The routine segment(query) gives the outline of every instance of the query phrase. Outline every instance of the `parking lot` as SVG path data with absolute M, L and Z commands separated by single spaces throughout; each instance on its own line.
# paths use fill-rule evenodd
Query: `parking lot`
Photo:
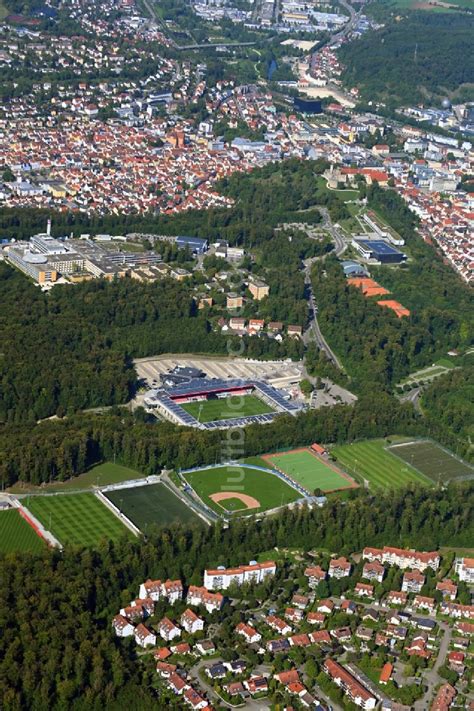
M 302 379 L 303 364 L 289 361 L 261 361 L 231 358 L 217 358 L 181 355 L 177 354 L 135 360 L 135 365 L 139 379 L 144 381 L 143 385 L 150 388 L 160 384 L 159 374 L 168 372 L 177 365 L 197 367 L 206 373 L 207 377 L 223 379 L 230 378 L 255 379 L 263 380 L 277 388 L 288 388 L 297 383 Z

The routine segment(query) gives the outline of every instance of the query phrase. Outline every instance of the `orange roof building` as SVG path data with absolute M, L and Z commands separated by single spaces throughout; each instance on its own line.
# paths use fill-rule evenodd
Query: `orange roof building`
M 370 278 L 360 278 L 354 277 L 347 280 L 348 284 L 357 288 L 361 289 L 363 295 L 367 297 L 388 295 L 390 292 L 375 281 Z
M 381 300 L 376 303 L 382 307 L 388 308 L 394 311 L 398 318 L 406 317 L 410 316 L 410 311 L 403 306 L 398 302 L 394 300 Z
M 381 684 L 385 684 L 390 680 L 393 670 L 393 665 L 389 662 L 385 663 L 381 671 L 379 680 Z

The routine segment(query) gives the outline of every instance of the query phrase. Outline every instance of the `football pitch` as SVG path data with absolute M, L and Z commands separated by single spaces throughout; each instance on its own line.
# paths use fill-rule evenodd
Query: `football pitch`
M 267 414 L 274 411 L 270 406 L 254 395 L 249 395 L 221 398 L 214 398 L 197 402 L 182 403 L 181 406 L 186 412 L 198 420 L 203 423 L 227 419 L 232 419 L 257 415 Z
M 176 496 L 161 483 L 106 492 L 107 498 L 125 514 L 140 530 L 144 531 L 148 525 L 168 525 L 176 521 L 184 523 L 200 523 L 201 519 Z
M 24 520 L 16 509 L 10 509 L 0 512 L 0 552 L 7 553 L 15 551 L 28 552 L 38 552 L 44 550 L 46 544 L 35 532 L 31 526 Z
M 301 494 L 286 483 L 276 475 L 269 472 L 248 467 L 227 465 L 227 466 L 208 468 L 180 474 L 207 506 L 219 513 L 239 511 L 240 514 L 254 514 L 293 502 L 301 498 Z
M 63 544 L 74 544 L 88 546 L 92 546 L 96 544 L 103 538 L 115 540 L 125 535 L 132 535 L 114 514 L 91 493 L 79 493 L 81 494 L 69 495 L 31 496 L 24 500 L 25 507 L 37 517 L 46 529 L 51 531 L 54 536 Z
M 387 449 L 388 443 L 382 439 L 358 442 L 351 444 L 333 447 L 331 451 L 341 465 L 350 473 L 367 482 L 371 489 L 386 489 L 403 487 L 411 483 L 426 485 L 433 483 L 427 477 L 394 455 Z
M 352 479 L 318 457 L 307 449 L 300 449 L 276 454 L 263 455 L 263 459 L 276 468 L 300 484 L 311 493 L 318 488 L 325 492 L 357 487 L 357 485 Z
M 458 478 L 474 478 L 474 468 L 468 464 L 460 460 L 434 442 L 426 441 L 412 441 L 412 442 L 398 444 L 390 446 L 389 451 L 394 455 L 418 470 L 437 483 L 447 481 Z

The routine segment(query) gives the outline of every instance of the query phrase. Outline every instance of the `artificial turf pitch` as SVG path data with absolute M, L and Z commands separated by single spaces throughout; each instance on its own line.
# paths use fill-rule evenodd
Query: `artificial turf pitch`
M 426 485 L 431 483 L 429 479 L 409 465 L 398 458 L 387 449 L 387 444 L 383 439 L 358 442 L 351 444 L 333 447 L 331 451 L 340 465 L 350 473 L 368 482 L 370 489 L 386 489 L 403 487 L 411 483 Z
M 176 496 L 162 484 L 152 484 L 126 489 L 122 489 L 106 492 L 107 498 L 116 506 L 142 531 L 149 525 L 167 525 L 176 521 L 187 523 L 201 522 L 199 518 Z
M 212 501 L 209 495 L 222 492 L 236 492 L 252 496 L 260 502 L 260 507 L 248 510 L 240 503 L 241 513 L 253 514 L 293 502 L 301 498 L 301 494 L 287 484 L 275 474 L 247 467 L 226 465 L 227 466 L 198 470 L 181 474 L 206 505 L 219 513 L 228 506 L 233 506 L 232 498 L 219 504 Z
M 443 483 L 452 479 L 461 478 L 474 478 L 474 468 L 468 464 L 458 459 L 434 442 L 426 441 L 414 441 L 412 442 L 393 445 L 388 450 L 394 455 L 424 474 L 429 477 L 434 481 Z
M 227 419 L 234 419 L 256 415 L 267 414 L 274 411 L 270 406 L 254 395 L 249 395 L 221 398 L 214 398 L 197 402 L 181 403 L 180 406 L 189 414 L 203 423 Z
M 318 488 L 325 492 L 333 491 L 342 489 L 353 488 L 356 486 L 355 482 L 348 477 L 337 471 L 320 459 L 307 449 L 284 452 L 279 454 L 265 455 L 264 459 L 272 465 L 293 479 L 311 492 Z
M 32 496 L 24 501 L 25 507 L 31 511 L 40 521 L 62 544 L 95 545 L 103 538 L 115 540 L 125 535 L 132 535 L 116 516 L 92 493 L 81 493 L 79 494 L 43 496 Z
M 0 512 L 0 552 L 8 553 L 13 551 L 28 552 L 35 552 L 44 550 L 45 546 L 44 540 L 40 538 L 30 525 L 24 520 L 16 509 L 10 509 Z

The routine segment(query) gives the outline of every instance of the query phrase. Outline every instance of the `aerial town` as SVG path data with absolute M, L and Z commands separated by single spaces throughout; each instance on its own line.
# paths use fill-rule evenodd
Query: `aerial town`
M 474 711 L 474 0 L 0 0 L 0 711 L 230 711 Z
M 136 663 L 154 666 L 160 684 L 182 700 L 183 708 L 210 709 L 224 700 L 232 707 L 253 708 L 258 700 L 270 702 L 283 698 L 296 708 L 329 709 L 341 699 L 361 708 L 400 711 L 411 708 L 444 711 L 466 689 L 472 670 L 471 640 L 474 633 L 474 606 L 461 603 L 474 579 L 474 560 L 466 558 L 443 559 L 438 552 L 420 552 L 385 546 L 381 549 L 368 548 L 347 558 L 311 553 L 311 563 L 306 566 L 303 559 L 284 562 L 285 572 L 280 570 L 280 564 L 270 560 L 229 568 L 205 569 L 202 586 L 183 586 L 182 580 L 146 580 L 140 585 L 139 597 L 122 608 L 112 621 L 113 632 L 120 638 L 131 638 L 143 651 Z

